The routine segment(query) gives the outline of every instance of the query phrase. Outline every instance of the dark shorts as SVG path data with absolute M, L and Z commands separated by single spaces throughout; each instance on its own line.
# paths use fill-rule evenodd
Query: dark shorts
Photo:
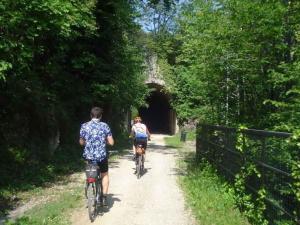
M 97 162 L 98 168 L 99 166 L 100 173 L 104 173 L 108 172 L 108 159 L 107 158 L 102 161 L 100 162 Z
M 137 146 L 138 144 L 142 145 L 142 146 L 146 151 L 147 145 L 147 139 L 134 139 L 134 146 Z

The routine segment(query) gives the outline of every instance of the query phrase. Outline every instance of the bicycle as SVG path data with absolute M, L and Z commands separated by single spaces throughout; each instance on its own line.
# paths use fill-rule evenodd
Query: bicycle
M 88 162 L 87 166 L 86 167 L 86 178 L 85 195 L 87 199 L 87 204 L 89 217 L 92 223 L 94 221 L 98 214 L 99 210 L 102 205 L 102 198 L 103 194 L 102 189 L 102 181 L 98 165 L 92 162 Z
M 145 147 L 144 149 L 143 145 L 139 144 L 136 147 L 136 174 L 138 179 L 139 179 L 144 171 L 144 163 L 145 157 L 144 158 L 145 151 Z

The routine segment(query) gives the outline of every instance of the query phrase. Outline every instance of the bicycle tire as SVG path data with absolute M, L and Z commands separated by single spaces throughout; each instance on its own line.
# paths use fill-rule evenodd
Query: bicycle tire
M 140 155 L 137 156 L 136 167 L 136 174 L 138 179 L 139 179 L 140 173 L 139 161 Z
M 144 155 L 145 154 L 141 155 L 141 167 L 140 172 L 141 170 L 141 175 L 143 175 L 144 171 Z
M 91 183 L 93 184 L 88 184 L 87 190 L 88 202 L 88 209 L 89 217 L 92 223 L 95 220 L 97 211 L 96 196 L 96 192 L 95 183 Z
M 142 155 L 139 155 L 138 161 L 138 165 L 137 178 L 139 179 L 141 177 L 142 173 Z
M 86 182 L 85 189 L 84 188 L 85 194 L 85 198 L 88 199 L 87 191 L 89 184 L 90 183 Z
M 102 180 L 103 179 L 99 178 L 97 188 L 97 192 L 96 196 L 99 196 L 100 204 L 101 205 L 97 205 L 97 212 L 98 214 L 98 210 L 102 209 L 100 208 L 103 207 L 103 193 Z

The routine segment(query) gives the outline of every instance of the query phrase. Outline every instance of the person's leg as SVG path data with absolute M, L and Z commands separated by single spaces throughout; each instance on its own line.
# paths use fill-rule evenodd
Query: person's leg
M 105 159 L 105 160 L 101 162 L 99 167 L 100 167 L 101 176 L 102 180 L 102 185 L 103 201 L 103 205 L 106 206 L 107 206 L 107 197 L 109 185 L 109 181 L 108 168 L 108 159 Z
M 132 146 L 133 150 L 133 155 L 136 155 L 136 148 L 134 142 L 133 144 L 133 148 Z
M 108 172 L 104 173 L 101 173 L 102 181 L 103 194 L 106 195 L 107 195 L 108 191 L 109 183 L 109 177 Z
M 102 181 L 102 192 L 103 190 L 102 202 L 103 206 L 107 207 L 108 205 L 107 198 L 109 183 L 109 177 L 108 172 L 104 173 L 101 173 Z
M 133 148 L 132 146 L 133 150 L 133 160 L 135 160 L 136 156 L 136 139 L 134 139 L 133 142 Z

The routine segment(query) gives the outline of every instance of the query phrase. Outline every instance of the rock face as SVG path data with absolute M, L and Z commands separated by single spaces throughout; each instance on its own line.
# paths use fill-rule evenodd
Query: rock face
M 154 84 L 159 85 L 163 87 L 165 86 L 165 82 L 163 79 L 162 75 L 160 74 L 160 70 L 158 65 L 157 62 L 157 56 L 155 55 L 151 55 L 147 57 L 146 58 L 145 62 L 146 64 L 146 68 L 145 72 L 147 77 L 146 82 L 146 84 Z

